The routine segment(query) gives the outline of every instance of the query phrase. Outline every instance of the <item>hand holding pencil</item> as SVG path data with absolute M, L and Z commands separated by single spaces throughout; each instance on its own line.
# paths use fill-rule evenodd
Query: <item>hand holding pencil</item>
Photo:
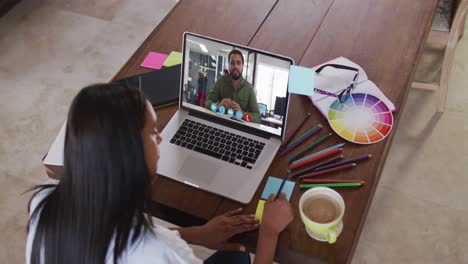
M 260 232 L 268 232 L 266 233 L 277 235 L 286 228 L 289 224 L 294 218 L 294 215 L 290 204 L 286 197 L 285 193 L 280 192 L 279 198 L 275 200 L 275 195 L 271 193 L 265 204 L 260 228 Z

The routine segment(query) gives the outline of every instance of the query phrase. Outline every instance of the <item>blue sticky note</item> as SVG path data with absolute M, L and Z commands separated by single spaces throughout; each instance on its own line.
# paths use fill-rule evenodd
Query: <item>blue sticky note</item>
M 288 83 L 288 91 L 291 93 L 312 96 L 314 92 L 314 88 L 315 72 L 311 69 L 304 67 L 298 66 L 290 66 L 289 76 Z
M 276 195 L 279 189 L 283 179 L 276 178 L 269 176 L 268 180 L 261 196 L 261 199 L 266 200 L 268 199 L 269 195 L 273 193 L 275 195 Z M 287 200 L 290 200 L 295 184 L 294 182 L 290 181 L 286 181 L 282 190 L 286 195 Z

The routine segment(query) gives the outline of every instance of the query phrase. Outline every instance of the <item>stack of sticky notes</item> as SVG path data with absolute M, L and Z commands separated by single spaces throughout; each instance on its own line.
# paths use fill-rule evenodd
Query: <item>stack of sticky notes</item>
M 282 179 L 277 178 L 270 176 L 268 180 L 262 193 L 261 198 L 258 203 L 255 215 L 256 217 L 259 221 L 261 224 L 265 202 L 268 198 L 270 194 L 274 194 L 276 196 L 277 193 L 281 185 L 282 181 Z M 282 190 L 286 195 L 287 200 L 290 200 L 295 184 L 294 182 L 290 181 L 286 181 Z
M 288 91 L 291 93 L 303 95 L 312 96 L 314 92 L 315 78 L 315 72 L 309 68 L 298 66 L 290 66 L 289 76 L 288 81 Z

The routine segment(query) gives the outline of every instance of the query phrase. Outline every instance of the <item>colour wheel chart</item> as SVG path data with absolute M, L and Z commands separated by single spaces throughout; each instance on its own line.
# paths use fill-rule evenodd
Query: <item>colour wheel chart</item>
M 338 100 L 334 101 L 331 105 L 328 111 L 328 119 L 332 128 L 338 135 L 347 140 L 359 144 L 370 144 L 378 142 L 382 140 L 391 132 L 393 124 L 393 115 L 385 103 L 375 96 L 363 93 L 355 93 L 357 94 L 352 94 L 342 103 Z

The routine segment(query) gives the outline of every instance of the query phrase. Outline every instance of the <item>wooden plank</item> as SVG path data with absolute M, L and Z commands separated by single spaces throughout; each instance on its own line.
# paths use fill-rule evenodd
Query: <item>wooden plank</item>
M 174 50 L 181 52 L 183 32 L 188 31 L 245 45 L 247 45 L 253 36 L 275 4 L 277 0 L 269 0 L 253 1 L 243 0 L 235 1 L 223 0 L 215 1 L 193 0 L 184 0 L 177 3 L 176 5 L 148 37 L 122 68 L 115 77 L 115 80 L 134 75 L 152 71 L 139 66 L 149 51 L 156 51 L 165 53 L 169 53 Z
M 447 45 L 449 38 L 449 34 L 450 32 L 435 31 L 431 31 L 428 36 L 427 42 L 432 44 Z
M 314 39 L 300 62 L 301 65 L 310 67 L 331 59 L 341 56 L 346 57 L 357 63 L 365 69 L 368 76 L 395 104 L 397 108 L 401 108 L 406 89 L 409 85 L 419 52 L 430 28 L 430 23 L 425 23 L 432 19 L 434 6 L 437 0 L 426 1 L 422 0 L 411 1 L 399 0 L 392 1 L 384 0 L 336 0 Z
M 168 53 L 174 50 L 181 51 L 183 32 L 188 31 L 205 35 L 241 44 L 247 45 L 263 22 L 275 4 L 276 0 L 250 1 L 246 0 L 232 1 L 227 0 L 213 1 L 193 0 L 195 1 L 182 1 L 177 4 L 166 17 L 150 35 L 116 75 L 113 79 L 118 79 L 150 71 L 139 66 L 149 51 Z M 159 177 L 153 189 L 153 200 L 157 202 L 204 219 L 210 219 L 223 198 L 217 195 L 211 194 L 163 177 Z M 162 130 L 177 109 L 176 105 L 157 110 L 159 128 Z
M 427 90 L 431 90 L 435 91 L 439 90 L 439 86 L 440 87 L 438 83 L 431 83 L 417 82 L 413 82 L 412 84 L 412 88 L 422 89 Z
M 297 0 L 280 0 L 275 6 L 266 20 L 255 36 L 249 44 L 252 47 L 288 56 L 293 58 L 297 64 L 304 54 L 309 44 L 312 40 L 334 0 L 311 1 Z

